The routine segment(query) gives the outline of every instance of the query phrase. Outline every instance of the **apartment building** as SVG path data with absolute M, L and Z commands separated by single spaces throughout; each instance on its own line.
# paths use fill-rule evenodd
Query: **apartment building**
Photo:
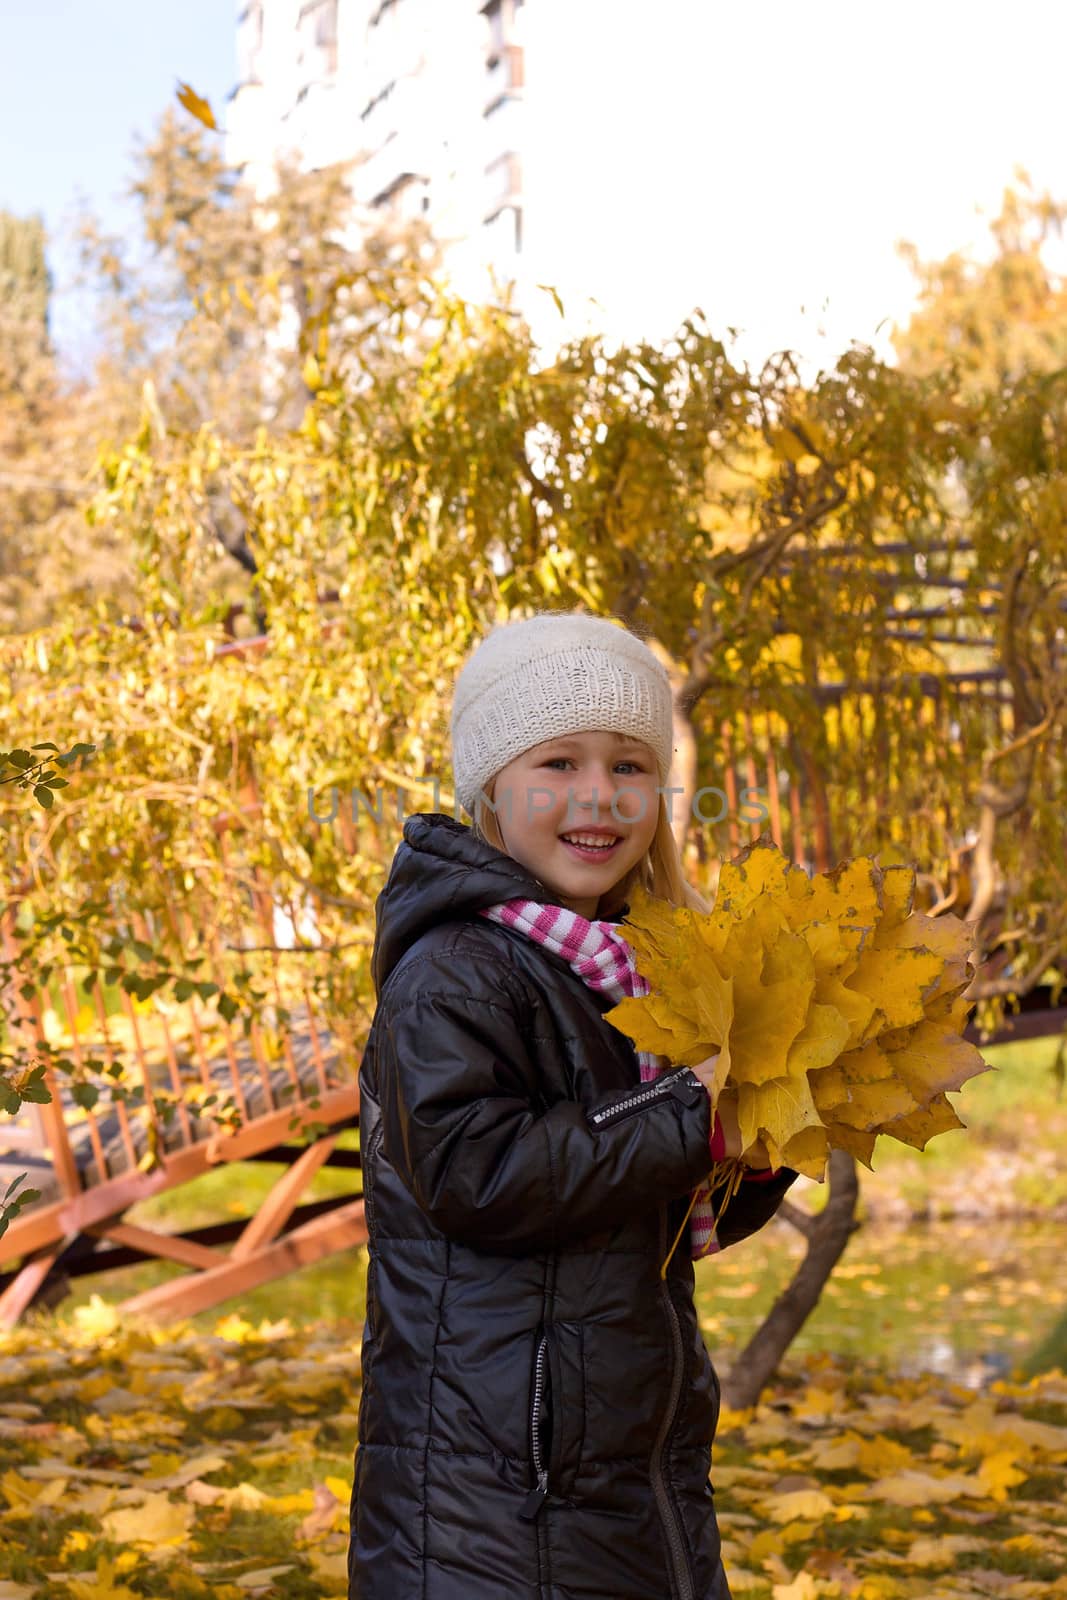
M 268 188 L 275 154 L 295 154 L 311 168 L 360 157 L 352 179 L 355 200 L 386 217 L 425 218 L 444 247 L 447 266 L 462 293 L 485 293 L 491 268 L 502 282 L 523 278 L 524 0 L 243 0 L 238 16 L 238 83 L 232 95 L 227 120 L 230 159 L 242 165 L 261 190 Z

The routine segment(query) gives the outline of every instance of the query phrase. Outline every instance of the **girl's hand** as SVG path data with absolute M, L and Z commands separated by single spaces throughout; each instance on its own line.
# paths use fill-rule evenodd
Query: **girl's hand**
M 733 1089 L 724 1089 L 720 1094 L 716 1107 L 725 1138 L 727 1158 L 733 1159 L 741 1156 L 742 1146 L 737 1105 L 737 1092 Z M 758 1170 L 770 1168 L 772 1164 L 763 1142 L 758 1140 L 745 1154 L 744 1165 Z
M 737 1107 L 737 1091 L 731 1088 L 724 1088 L 719 1095 L 716 1108 L 724 1134 L 726 1159 L 734 1159 L 741 1157 L 742 1149 Z M 763 1142 L 759 1141 L 747 1151 L 744 1165 L 758 1170 L 770 1168 L 772 1164 Z M 691 1069 L 710 1091 L 714 1084 L 714 1071 L 720 1052 L 716 1052 Z

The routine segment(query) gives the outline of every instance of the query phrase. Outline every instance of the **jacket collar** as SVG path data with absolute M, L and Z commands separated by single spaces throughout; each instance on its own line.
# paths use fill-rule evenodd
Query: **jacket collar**
M 513 858 L 478 837 L 471 828 L 446 813 L 432 812 L 408 816 L 386 883 L 375 901 L 376 927 L 371 969 L 376 996 L 407 948 L 424 933 L 441 922 L 463 918 L 499 901 L 519 897 L 542 901 L 551 899 L 551 891 Z M 601 919 L 615 924 L 630 910 L 626 904 L 615 917 Z M 570 970 L 568 962 L 546 950 L 545 954 Z

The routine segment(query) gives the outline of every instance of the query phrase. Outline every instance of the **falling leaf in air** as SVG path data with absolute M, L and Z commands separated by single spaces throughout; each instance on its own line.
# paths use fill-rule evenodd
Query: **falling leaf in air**
M 178 101 L 197 121 L 210 130 L 217 131 L 218 127 L 210 103 L 198 94 L 189 84 L 179 81 L 177 92 Z

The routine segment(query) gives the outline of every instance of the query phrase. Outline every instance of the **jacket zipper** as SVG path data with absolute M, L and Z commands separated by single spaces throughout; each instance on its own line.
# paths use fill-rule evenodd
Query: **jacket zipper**
M 662 1460 L 663 1448 L 674 1422 L 682 1387 L 683 1355 L 681 1336 L 676 1309 L 671 1298 L 666 1278 L 660 1280 L 659 1288 L 670 1325 L 674 1356 L 669 1404 L 654 1445 L 650 1464 L 653 1487 L 665 1532 L 673 1570 L 674 1588 L 679 1600 L 694 1600 L 694 1588 L 688 1558 L 664 1474 Z M 666 1246 L 667 1210 L 664 1205 L 660 1209 L 660 1251 Z
M 544 1377 L 547 1352 L 547 1334 L 543 1333 L 538 1346 L 535 1365 L 535 1381 L 531 1412 L 531 1431 L 532 1453 L 537 1483 L 527 1496 L 518 1514 L 522 1520 L 532 1522 L 539 1513 L 548 1494 L 548 1470 L 542 1460 L 539 1435 L 540 1417 L 544 1387 Z
M 369 1180 L 369 1172 L 371 1164 L 371 1155 L 376 1142 L 380 1143 L 383 1126 L 380 1116 L 369 1138 L 366 1151 L 362 1154 L 360 1163 L 362 1186 L 362 1197 L 364 1201 L 364 1215 L 367 1226 L 369 1239 L 373 1205 L 373 1185 Z
M 588 1119 L 591 1124 L 598 1127 L 609 1124 L 672 1092 L 674 1081 L 681 1074 L 673 1072 L 668 1074 L 662 1074 L 650 1085 L 611 1106 L 591 1114 Z

